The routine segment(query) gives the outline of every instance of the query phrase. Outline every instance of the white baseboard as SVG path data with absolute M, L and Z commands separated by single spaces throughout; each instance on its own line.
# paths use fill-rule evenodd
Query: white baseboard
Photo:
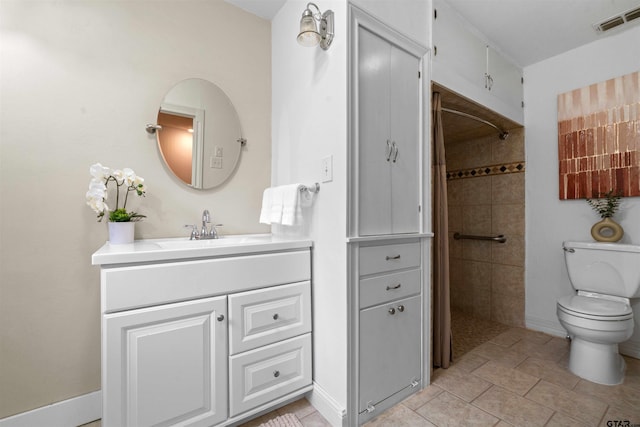
M 341 405 L 320 386 L 315 381 L 313 391 L 308 394 L 307 398 L 313 407 L 334 427 L 347 427 L 346 422 L 347 422 L 346 411 Z
M 101 418 L 102 414 L 102 395 L 101 390 L 83 395 L 12 416 L 6 418 L 0 419 L 0 427 L 74 427 L 94 421 Z
M 547 333 L 551 335 L 561 337 L 565 337 L 567 333 L 557 321 L 550 321 L 546 319 L 543 319 L 530 316 L 526 316 L 525 320 L 526 328 L 543 332 Z
M 634 341 L 627 341 L 619 345 L 619 350 L 621 354 L 635 358 L 640 360 L 640 342 Z

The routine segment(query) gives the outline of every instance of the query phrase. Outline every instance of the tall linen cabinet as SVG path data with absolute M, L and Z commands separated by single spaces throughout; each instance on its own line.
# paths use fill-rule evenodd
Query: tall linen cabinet
M 428 275 L 430 248 L 428 216 L 425 211 L 430 205 L 428 197 L 429 143 L 428 75 L 428 50 L 355 6 L 350 6 L 350 105 L 348 240 L 349 249 L 350 341 L 350 425 L 362 424 L 428 384 L 430 369 L 430 321 Z

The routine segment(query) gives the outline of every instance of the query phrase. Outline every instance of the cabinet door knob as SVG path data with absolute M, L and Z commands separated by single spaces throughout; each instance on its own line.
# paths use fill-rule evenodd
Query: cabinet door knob
M 277 313 L 273 315 L 273 320 L 278 320 L 279 316 L 279 314 Z
M 397 255 L 393 256 L 386 256 L 386 259 L 387 261 L 392 260 L 396 260 L 401 258 L 401 255 Z
M 277 370 L 273 372 L 273 376 L 276 378 L 280 376 L 280 372 Z
M 388 285 L 386 288 L 387 291 L 391 290 L 395 290 L 400 288 L 401 287 L 401 283 L 399 283 L 395 285 Z
M 398 307 L 398 311 L 400 312 L 404 312 L 405 308 L 403 305 L 399 305 Z
M 219 314 L 221 315 L 217 316 L 217 321 L 221 322 L 222 321 L 226 318 L 225 317 L 223 314 Z
M 389 314 L 394 315 L 396 311 L 395 308 L 394 309 L 393 307 L 389 309 L 388 312 Z

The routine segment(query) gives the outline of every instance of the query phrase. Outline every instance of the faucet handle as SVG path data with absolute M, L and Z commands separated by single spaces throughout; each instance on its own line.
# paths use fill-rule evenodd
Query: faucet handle
M 222 224 L 214 224 L 216 225 L 212 225 L 210 231 L 210 236 L 214 239 L 218 239 L 219 237 L 218 231 L 217 231 L 216 227 L 221 227 L 224 225 Z
M 192 225 L 188 224 L 183 227 L 187 228 L 191 227 L 192 228 L 190 236 L 190 240 L 198 239 L 200 236 L 196 225 Z

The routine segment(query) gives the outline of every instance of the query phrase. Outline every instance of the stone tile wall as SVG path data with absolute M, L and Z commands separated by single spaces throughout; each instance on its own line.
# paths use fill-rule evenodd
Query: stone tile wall
M 524 196 L 525 192 L 524 129 L 515 129 L 507 140 L 503 141 L 494 136 L 468 141 L 445 144 L 448 182 L 451 295 L 452 307 L 484 319 L 488 319 L 512 326 L 523 326 L 525 306 L 524 273 Z M 468 240 L 456 240 L 452 237 L 455 232 L 472 235 L 504 235 L 508 238 L 505 244 L 490 241 Z

